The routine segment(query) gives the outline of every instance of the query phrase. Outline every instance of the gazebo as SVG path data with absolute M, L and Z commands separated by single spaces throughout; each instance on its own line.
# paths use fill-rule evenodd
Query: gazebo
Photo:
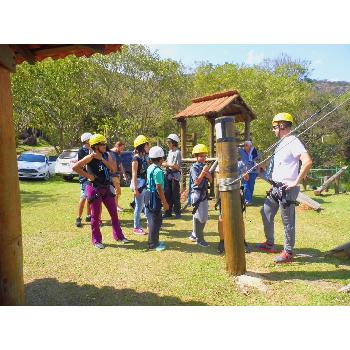
M 205 117 L 209 123 L 209 157 L 215 157 L 215 119 L 221 116 L 235 116 L 235 122 L 245 122 L 244 135 L 244 139 L 246 140 L 250 139 L 250 124 L 252 120 L 256 119 L 256 116 L 246 103 L 244 101 L 237 90 L 232 90 L 230 91 L 222 92 L 198 98 L 192 100 L 192 104 L 177 114 L 174 118 L 180 123 L 181 129 L 182 158 L 186 158 L 186 147 L 183 147 L 186 143 L 187 123 L 187 119 L 197 117 Z
M 0 184 L 0 278 L 0 305 L 19 305 L 24 304 L 23 258 L 21 227 L 20 197 L 17 166 L 15 135 L 13 123 L 10 73 L 16 71 L 16 65 L 26 61 L 33 64 L 46 58 L 60 59 L 72 54 L 78 57 L 84 56 L 88 57 L 95 53 L 107 54 L 121 50 L 121 44 L 106 45 L 80 44 L 76 45 L 68 44 L 45 45 L 39 44 L 29 44 L 27 45 L 0 45 L 0 164 L 0 173 L 3 180 Z

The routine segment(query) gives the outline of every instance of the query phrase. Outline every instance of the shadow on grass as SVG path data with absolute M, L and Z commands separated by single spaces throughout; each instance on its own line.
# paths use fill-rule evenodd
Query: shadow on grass
M 45 202 L 49 202 L 51 203 L 53 198 L 58 196 L 55 196 L 57 195 L 41 191 L 22 191 L 20 192 L 21 202 L 23 204 L 34 203 L 41 204 Z
M 131 288 L 118 289 L 107 286 L 100 288 L 90 284 L 80 285 L 74 282 L 60 282 L 54 278 L 47 278 L 43 279 L 38 279 L 25 285 L 26 303 L 28 305 L 98 305 L 102 306 L 121 305 L 149 306 L 189 305 L 208 305 L 198 301 L 190 301 L 186 302 L 176 297 L 170 296 L 160 296 L 154 293 L 148 292 L 138 292 Z

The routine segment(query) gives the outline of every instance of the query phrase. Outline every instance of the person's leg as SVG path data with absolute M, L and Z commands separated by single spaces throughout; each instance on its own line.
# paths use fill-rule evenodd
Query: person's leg
M 201 201 L 195 214 L 195 224 L 196 232 L 195 232 L 197 239 L 197 243 L 205 242 L 204 237 L 204 228 L 208 219 L 208 200 L 203 200 L 205 201 Z
M 273 199 L 269 197 L 268 196 L 265 200 L 263 207 L 262 207 L 260 212 L 261 214 L 264 227 L 264 231 L 266 239 L 266 244 L 269 246 L 274 247 L 274 218 L 278 210 L 279 206 L 279 204 Z M 260 249 L 264 250 L 264 242 L 263 244 L 256 246 Z
M 292 255 L 295 244 L 295 204 L 291 204 L 285 208 L 280 204 L 281 216 L 284 226 L 285 239 L 284 240 L 284 250 Z M 295 187 L 287 191 L 287 200 L 295 201 L 299 193 L 299 187 Z
M 117 177 L 115 176 L 112 177 L 112 182 L 115 189 L 115 195 L 114 199 L 117 207 L 118 207 L 118 200 L 117 185 Z
M 244 195 L 246 204 L 247 203 L 251 203 L 252 199 L 252 198 L 249 185 L 249 179 L 248 181 L 243 179 L 242 178 L 242 183 L 244 190 Z
M 94 244 L 98 243 L 102 243 L 102 237 L 100 229 L 100 219 L 102 203 L 102 199 L 103 198 L 99 197 L 95 199 L 90 203 L 91 213 L 91 221 L 92 239 L 92 243 Z M 97 192 L 97 190 L 91 186 L 87 186 L 86 191 L 88 198 L 94 198 Z
M 157 236 L 157 213 L 151 212 L 148 210 L 147 209 L 148 229 L 148 247 L 149 249 L 153 249 L 157 247 L 159 243 L 159 231 Z
M 249 176 L 249 188 L 251 197 L 251 201 L 253 200 L 253 196 L 255 185 L 257 174 L 255 173 L 251 173 Z
M 224 239 L 223 224 L 222 217 L 223 216 L 219 215 L 218 224 L 218 229 L 220 240 L 219 244 L 218 245 L 218 251 L 220 254 L 224 253 Z
M 102 199 L 104 204 L 108 211 L 111 218 L 113 236 L 114 240 L 122 240 L 125 238 L 121 228 L 117 212 L 117 208 L 116 205 L 115 200 L 111 194 L 107 193 Z
M 172 215 L 173 205 L 173 201 L 172 184 L 172 180 L 170 180 L 166 178 L 165 183 L 165 196 L 167 201 L 169 205 L 169 210 L 167 210 L 164 214 L 165 217 L 170 216 Z
M 141 194 L 133 199 L 135 199 L 134 220 L 134 229 L 139 228 L 141 227 L 140 222 L 140 217 L 142 209 L 142 198 L 143 198 Z
M 122 209 L 119 205 L 119 200 L 121 195 L 121 191 L 120 178 L 121 177 L 117 176 L 115 182 L 116 197 L 116 201 L 117 209 Z
M 180 193 L 180 182 L 175 180 L 173 180 L 172 183 L 172 201 L 175 215 L 178 216 L 182 215 L 181 214 L 181 210 Z

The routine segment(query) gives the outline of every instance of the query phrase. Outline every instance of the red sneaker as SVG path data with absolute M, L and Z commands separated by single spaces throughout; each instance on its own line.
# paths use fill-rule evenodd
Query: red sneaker
M 274 259 L 275 263 L 288 263 L 293 261 L 293 254 L 288 253 L 287 251 L 283 250 L 279 256 L 278 256 Z
M 275 247 L 275 246 L 268 243 L 269 242 L 265 242 L 263 243 L 258 244 L 257 243 L 256 248 L 259 250 L 269 253 L 276 253 L 278 252 Z

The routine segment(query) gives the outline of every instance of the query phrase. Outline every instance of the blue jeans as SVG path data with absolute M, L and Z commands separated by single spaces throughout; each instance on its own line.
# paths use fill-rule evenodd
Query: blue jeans
M 134 228 L 139 228 L 141 227 L 140 222 L 140 216 L 142 211 L 144 207 L 144 196 L 146 191 L 144 189 L 143 191 L 140 195 L 136 197 L 136 196 L 134 197 L 135 201 L 134 218 Z
M 250 172 L 248 181 L 242 179 L 242 183 L 244 188 L 244 192 L 245 200 L 246 202 L 251 203 L 252 202 L 254 189 L 256 179 L 257 175 L 256 173 L 251 173 Z

